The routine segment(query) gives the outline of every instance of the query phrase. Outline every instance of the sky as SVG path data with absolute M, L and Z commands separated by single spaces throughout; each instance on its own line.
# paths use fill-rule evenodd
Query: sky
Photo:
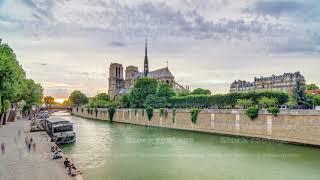
M 320 0 L 152 0 L 11 0 L 0 0 L 0 37 L 4 43 L 8 43 L 14 50 L 20 63 L 26 71 L 28 77 L 42 84 L 45 90 L 45 95 L 49 95 L 59 98 L 66 98 L 75 89 L 83 91 L 89 96 L 93 96 L 99 92 L 107 92 L 108 86 L 108 69 L 111 62 L 121 63 L 125 67 L 131 65 L 138 66 L 141 72 L 143 66 L 144 52 L 144 40 L 148 38 L 148 50 L 150 69 L 154 70 L 168 65 L 178 83 L 189 86 L 193 89 L 198 87 L 210 89 L 214 93 L 224 93 L 228 92 L 230 84 L 237 79 L 252 81 L 254 77 L 267 76 L 299 71 L 304 75 L 308 83 L 320 84 L 320 22 Z

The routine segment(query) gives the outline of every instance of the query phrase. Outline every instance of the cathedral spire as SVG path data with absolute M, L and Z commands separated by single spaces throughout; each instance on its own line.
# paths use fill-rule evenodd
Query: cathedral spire
M 145 51 L 144 66 L 144 75 L 146 78 L 149 72 L 149 66 L 147 52 L 147 40 L 146 38 L 145 45 Z

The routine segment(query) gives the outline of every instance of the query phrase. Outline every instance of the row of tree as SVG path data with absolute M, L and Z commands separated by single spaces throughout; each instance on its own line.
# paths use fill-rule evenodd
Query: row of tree
M 6 114 L 9 110 L 11 106 L 21 105 L 25 111 L 29 111 L 32 105 L 41 105 L 43 94 L 43 89 L 41 85 L 36 83 L 31 79 L 26 79 L 26 74 L 22 67 L 17 60 L 16 56 L 13 50 L 10 46 L 6 44 L 2 44 L 0 43 L 0 109 L 1 119 L 5 119 Z

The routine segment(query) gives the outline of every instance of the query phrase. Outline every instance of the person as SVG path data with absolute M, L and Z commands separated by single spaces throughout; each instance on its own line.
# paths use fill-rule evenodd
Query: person
M 67 157 L 64 162 L 64 166 L 66 167 L 70 167 L 70 162 Z
M 51 146 L 51 152 L 54 152 L 55 151 L 55 147 L 53 146 Z
M 1 144 L 1 150 L 2 154 L 5 154 L 5 145 L 3 141 Z
M 36 149 L 36 145 L 35 141 L 32 145 L 33 150 L 35 153 Z
M 61 159 L 63 157 L 59 154 L 60 153 L 56 151 L 53 155 L 53 159 Z

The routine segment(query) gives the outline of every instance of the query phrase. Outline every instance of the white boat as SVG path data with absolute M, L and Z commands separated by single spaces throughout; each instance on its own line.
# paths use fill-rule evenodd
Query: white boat
M 72 123 L 69 121 L 59 118 L 51 118 L 46 120 L 46 126 L 47 132 L 52 139 L 56 144 L 63 144 L 74 143 L 76 140 L 76 134 L 73 130 L 73 123 Z

